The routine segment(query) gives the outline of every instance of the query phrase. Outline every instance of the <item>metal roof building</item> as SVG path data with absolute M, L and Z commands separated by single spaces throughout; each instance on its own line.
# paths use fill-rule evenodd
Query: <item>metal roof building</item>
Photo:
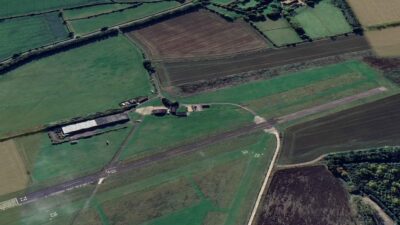
M 66 135 L 67 135 L 78 132 L 98 127 L 110 125 L 118 123 L 125 122 L 129 120 L 129 118 L 127 114 L 121 113 L 123 114 L 117 114 L 101 117 L 94 119 L 81 122 L 73 124 L 71 124 L 61 127 L 62 132 Z
M 94 120 L 88 120 L 90 121 L 86 121 L 74 124 L 69 125 L 62 127 L 62 130 L 64 134 L 67 134 L 75 132 L 81 130 L 83 130 L 91 128 L 98 126 L 97 122 Z

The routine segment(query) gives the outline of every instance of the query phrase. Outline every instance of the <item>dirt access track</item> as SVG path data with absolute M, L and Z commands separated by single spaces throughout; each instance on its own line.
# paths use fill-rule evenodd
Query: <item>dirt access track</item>
M 243 21 L 228 22 L 219 16 L 204 10 L 189 13 L 170 19 L 164 21 L 148 27 L 128 33 L 128 36 L 141 43 L 146 51 L 152 59 L 157 59 L 199 57 L 222 55 L 228 55 L 245 51 L 265 49 L 268 47 L 266 41 L 253 28 Z
M 267 69 L 273 67 L 312 60 L 321 58 L 370 49 L 368 43 L 363 36 L 350 36 L 348 37 L 342 37 L 335 40 L 325 40 L 299 45 L 297 47 L 278 49 L 269 49 L 262 51 L 258 51 L 236 55 L 231 57 L 197 60 L 184 60 L 180 61 L 166 60 L 160 61 L 155 63 L 158 68 L 159 78 L 164 87 L 171 86 L 178 86 L 199 81 L 219 78 L 249 71 Z

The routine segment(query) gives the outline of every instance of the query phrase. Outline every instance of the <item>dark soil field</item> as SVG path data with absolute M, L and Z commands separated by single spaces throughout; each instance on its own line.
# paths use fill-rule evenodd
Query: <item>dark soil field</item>
M 399 85 L 400 85 L 400 57 L 396 58 L 383 58 L 367 57 L 363 60 L 373 67 L 378 69 L 382 71 L 385 77 L 386 77 L 393 82 Z
M 400 94 L 340 112 L 315 120 L 293 126 L 287 129 L 285 133 L 283 147 L 280 162 L 282 164 L 286 164 L 306 162 L 314 159 L 325 153 L 359 149 L 362 148 L 377 147 L 385 145 L 400 145 Z
M 178 61 L 165 61 L 162 63 L 158 63 L 160 78 L 164 86 L 177 86 L 200 81 L 221 78 L 227 76 L 245 72 L 264 69 L 293 63 L 297 63 L 332 56 L 340 55 L 346 53 L 365 50 L 369 49 L 368 43 L 363 37 L 353 36 L 349 37 L 340 38 L 334 41 L 330 40 L 320 41 L 297 46 L 296 48 L 273 49 L 236 55 L 232 57 L 195 61 L 186 60 Z M 186 49 L 182 47 L 181 49 Z
M 323 166 L 313 166 L 300 168 L 281 170 L 277 171 L 273 177 L 271 185 L 266 196 L 263 201 L 262 207 L 262 211 L 259 215 L 257 225 L 350 225 L 355 224 L 349 205 L 348 194 L 339 181 Z
M 127 34 L 132 36 L 143 45 L 152 58 L 177 58 L 194 57 L 238 53 L 238 52 L 268 48 L 267 45 L 260 35 L 255 32 L 249 25 L 243 22 L 227 22 L 222 18 L 212 13 L 201 10 L 196 12 L 190 13 L 170 19 L 154 25 Z

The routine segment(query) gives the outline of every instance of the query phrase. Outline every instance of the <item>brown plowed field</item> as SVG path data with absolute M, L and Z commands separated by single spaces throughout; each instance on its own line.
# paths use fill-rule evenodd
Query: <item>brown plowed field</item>
M 204 80 L 219 78 L 226 76 L 254 70 L 266 69 L 267 68 L 312 60 L 352 52 L 365 50 L 369 49 L 369 45 L 363 37 L 355 36 L 339 38 L 335 41 L 327 40 L 304 44 L 293 48 L 275 49 L 270 49 L 266 51 L 262 51 L 236 55 L 237 56 L 216 59 L 193 61 L 186 60 L 178 62 L 176 61 L 166 61 L 158 64 L 159 69 L 160 79 L 164 86 L 177 86 L 193 82 Z
M 390 97 L 343 111 L 324 117 L 288 128 L 285 133 L 283 147 L 279 161 L 279 163 L 284 164 L 300 163 L 312 160 L 323 154 L 340 151 L 353 150 L 362 148 L 377 147 L 385 145 L 400 145 L 400 95 L 396 95 Z
M 291 169 L 280 170 L 275 173 L 272 180 L 266 196 L 260 209 L 262 210 L 258 218 L 257 225 L 355 225 L 349 205 L 348 194 L 339 181 L 323 166 L 315 166 Z
M 231 54 L 240 52 L 267 48 L 267 44 L 260 35 L 255 32 L 249 25 L 242 21 L 234 22 L 228 22 L 217 15 L 203 10 L 190 13 L 170 19 L 142 29 L 127 34 L 142 43 L 142 44 L 153 59 L 166 58 L 180 58 Z

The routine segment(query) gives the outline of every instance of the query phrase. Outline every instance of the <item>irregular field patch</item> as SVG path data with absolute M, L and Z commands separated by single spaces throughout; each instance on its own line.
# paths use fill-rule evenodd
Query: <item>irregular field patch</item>
M 0 76 L 0 104 L 0 137 L 6 134 L 27 129 L 63 119 L 74 117 L 118 107 L 120 101 L 136 96 L 149 94 L 151 88 L 147 72 L 142 65 L 142 53 L 124 37 L 120 36 L 88 45 L 33 62 L 8 73 Z
M 386 0 L 382 1 L 370 0 L 349 0 L 348 2 L 363 26 L 370 26 L 387 24 L 395 22 L 400 22 L 400 2 L 397 0 Z
M 280 19 L 276 21 L 269 20 L 261 22 L 258 22 L 254 23 L 256 27 L 276 45 L 279 46 L 283 46 L 289 44 L 297 43 L 302 42 L 302 40 L 290 25 L 287 21 L 286 19 Z
M 27 175 L 26 170 L 23 159 L 20 155 L 15 145 L 14 141 L 10 141 L 0 142 L 0 177 L 1 181 L 0 190 L 0 195 L 2 195 L 21 190 L 25 188 L 29 180 L 29 176 Z
M 203 10 L 190 13 L 170 19 L 142 29 L 134 31 L 129 34 L 139 40 L 153 58 L 178 58 L 191 57 L 208 56 L 226 54 L 230 54 L 239 52 L 259 49 L 263 49 L 267 47 L 266 42 L 256 33 L 252 30 L 250 26 L 243 22 L 228 22 L 219 16 Z
M 49 13 L 42 15 L 18 18 L 6 20 L 0 22 L 0 60 L 10 57 L 15 54 L 46 45 L 68 38 L 68 33 L 57 13 Z
M 164 2 L 152 3 L 144 3 L 137 7 L 125 10 L 121 12 L 116 12 L 95 17 L 92 18 L 75 20 L 69 22 L 71 25 L 73 30 L 78 34 L 83 34 L 93 32 L 99 30 L 104 27 L 108 27 L 140 19 L 150 16 L 157 13 L 171 9 L 180 5 L 180 4 L 174 1 L 162 1 Z
M 264 225 L 268 224 L 281 225 L 316 224 L 335 225 L 341 224 L 342 225 L 355 224 L 355 222 L 349 204 L 349 198 L 348 194 L 339 181 L 323 166 L 314 166 L 312 167 L 307 167 L 283 170 L 277 171 L 273 177 L 270 186 L 261 206 L 257 223 L 257 225 Z
M 347 62 L 323 67 L 279 76 L 271 79 L 253 82 L 233 87 L 200 94 L 194 96 L 183 98 L 181 101 L 185 103 L 206 102 L 229 102 L 244 105 L 250 108 L 266 118 L 276 117 L 341 98 L 362 92 L 378 86 L 383 86 L 392 87 L 390 83 L 378 75 L 376 71 L 369 67 L 365 64 L 358 61 L 349 61 Z
M 184 180 L 180 180 L 163 184 L 156 187 L 150 187 L 149 189 L 122 196 L 118 199 L 114 199 L 109 201 L 103 202 L 102 205 L 108 217 L 115 224 L 125 224 L 128 222 L 135 224 L 140 224 L 152 218 L 157 217 L 182 209 L 199 202 L 200 198 L 190 184 Z
M 2 6 L 0 9 L 0 17 L 7 17 L 15 15 L 34 13 L 38 13 L 38 12 L 50 10 L 54 10 L 66 7 L 72 7 L 87 4 L 105 2 L 110 2 L 107 0 L 67 0 L 69 1 L 61 0 L 45 0 L 41 1 L 23 0 L 14 1 L 4 0 L 0 0 L 0 5 Z
M 334 152 L 370 147 L 376 147 L 384 145 L 399 145 L 399 137 L 400 128 L 397 121 L 400 121 L 400 95 L 397 95 L 366 104 L 311 121 L 290 127 L 286 130 L 280 159 L 280 163 L 299 163 L 312 160 L 323 154 Z
M 326 0 L 319 3 L 313 8 L 309 7 L 299 8 L 296 12 L 297 14 L 292 18 L 293 22 L 297 23 L 304 29 L 306 33 L 310 38 L 315 39 L 338 35 L 346 33 L 352 32 L 351 26 L 349 25 L 340 9 L 333 5 L 330 0 Z

